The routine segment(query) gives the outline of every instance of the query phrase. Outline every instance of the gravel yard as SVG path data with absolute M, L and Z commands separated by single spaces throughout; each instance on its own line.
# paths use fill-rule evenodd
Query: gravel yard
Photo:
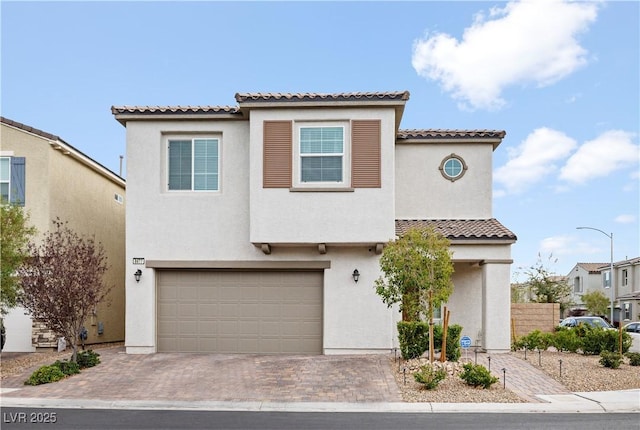
M 71 356 L 71 349 L 59 353 L 54 350 L 31 353 L 11 353 L 3 352 L 0 355 L 0 379 L 19 374 L 32 367 L 52 364 L 57 360 L 68 360 Z M 117 343 L 110 343 L 104 344 L 88 345 L 85 349 L 92 349 L 99 353 L 99 349 L 119 347 L 125 345 L 121 342 Z
M 629 366 L 627 357 L 619 369 L 608 369 L 599 364 L 599 356 L 590 356 L 552 351 L 543 351 L 539 357 L 537 352 L 527 353 L 527 361 L 535 367 L 540 369 L 559 382 L 572 392 L 640 389 L 640 367 Z M 389 363 L 405 402 L 472 403 L 519 403 L 525 401 L 508 389 L 504 389 L 501 382 L 494 384 L 490 389 L 474 388 L 467 385 L 457 376 L 463 367 L 461 363 L 449 363 L 448 376 L 435 390 L 425 390 L 413 379 L 413 372 L 428 361 L 424 359 L 404 362 L 400 365 L 391 357 Z M 0 368 L 1 378 L 17 375 L 35 367 L 50 364 L 59 359 L 69 359 L 70 350 L 60 353 L 52 351 L 23 354 L 2 353 L 0 357 Z M 98 352 L 104 348 L 122 347 L 121 343 L 88 346 Z M 512 352 L 511 355 L 524 360 L 524 352 Z M 562 360 L 562 377 L 560 373 L 560 360 Z M 406 374 L 401 370 L 407 366 Z
M 604 391 L 634 389 L 640 389 L 640 367 L 629 366 L 627 358 L 618 369 L 606 368 L 598 363 L 600 357 L 552 351 L 543 351 L 538 358 L 538 352 L 529 352 L 526 359 L 534 366 L 539 368 L 572 392 Z M 409 402 L 467 403 L 471 402 L 508 403 L 525 402 L 508 389 L 504 389 L 500 381 L 487 390 L 469 386 L 457 376 L 462 369 L 460 364 L 455 370 L 450 370 L 446 379 L 440 383 L 435 390 L 426 390 L 414 380 L 413 373 L 423 364 L 429 363 L 426 359 L 406 361 L 400 367 L 392 358 L 390 362 L 404 401 Z M 511 355 L 524 360 L 524 352 L 512 352 Z M 560 366 L 559 360 L 562 360 L 562 377 L 559 372 Z M 408 367 L 404 376 L 402 368 Z
M 605 391 L 635 389 L 640 389 L 640 366 L 630 366 L 627 357 L 618 369 L 610 369 L 599 364 L 600 357 L 552 351 L 543 351 L 538 361 L 538 354 L 529 352 L 526 357 L 534 366 L 538 366 L 540 360 L 540 368 L 551 377 L 565 386 L 569 391 L 576 392 Z M 513 353 L 518 358 L 524 358 L 524 352 Z M 562 376 L 560 376 L 560 360 L 562 360 Z

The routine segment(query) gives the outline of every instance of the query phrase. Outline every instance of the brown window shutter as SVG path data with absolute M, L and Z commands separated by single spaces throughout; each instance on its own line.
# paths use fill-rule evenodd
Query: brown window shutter
M 263 150 L 263 188 L 290 188 L 292 183 L 292 121 L 264 121 L 263 126 L 264 145 Z
M 381 120 L 354 120 L 351 125 L 352 165 L 352 188 L 381 188 Z

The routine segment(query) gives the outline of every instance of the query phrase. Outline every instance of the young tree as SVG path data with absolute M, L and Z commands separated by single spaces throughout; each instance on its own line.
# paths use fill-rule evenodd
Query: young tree
M 607 313 L 610 302 L 606 295 L 601 292 L 602 291 L 595 290 L 582 294 L 582 300 L 586 307 L 588 312 L 593 315 L 606 315 Z
M 47 233 L 39 246 L 29 242 L 28 248 L 31 256 L 20 269 L 22 292 L 20 300 L 23 306 L 30 311 L 33 318 L 41 320 L 51 329 L 65 337 L 72 349 L 71 361 L 76 361 L 78 338 L 84 323 L 99 302 L 103 301 L 111 288 L 104 284 L 102 278 L 107 269 L 107 260 L 102 245 L 89 238 L 83 238 L 74 232 L 64 223 L 57 219 L 54 223 L 55 229 Z
M 10 309 L 16 306 L 19 293 L 19 279 L 17 276 L 17 270 L 28 256 L 27 244 L 36 231 L 34 227 L 28 225 L 29 217 L 28 213 L 25 213 L 22 207 L 2 202 L 0 206 L 0 270 L 1 274 L 0 283 L 1 292 L 0 299 L 0 312 L 3 316 Z
M 564 311 L 572 304 L 572 289 L 565 277 L 552 274 L 544 265 L 539 254 L 538 259 L 535 265 L 531 266 L 526 272 L 528 278 L 525 283 L 529 286 L 530 290 L 533 295 L 532 301 L 538 303 L 560 303 L 560 312 L 564 315 Z M 550 254 L 549 261 L 553 258 Z
M 433 359 L 433 312 L 435 307 L 440 307 L 442 303 L 447 301 L 453 290 L 451 277 L 454 270 L 449 247 L 450 241 L 430 227 L 422 229 L 410 229 L 400 238 L 390 243 L 384 248 L 380 261 L 381 270 L 384 275 L 375 281 L 376 292 L 389 307 L 399 302 L 404 321 L 420 321 L 425 316 L 429 320 L 431 362 Z

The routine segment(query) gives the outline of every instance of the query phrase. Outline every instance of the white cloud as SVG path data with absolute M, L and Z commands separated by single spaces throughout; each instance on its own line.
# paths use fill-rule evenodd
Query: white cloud
M 639 163 L 639 146 L 632 143 L 634 134 L 619 130 L 611 130 L 603 133 L 595 139 L 584 143 L 567 161 L 566 165 L 560 170 L 560 179 L 576 184 L 584 183 L 593 178 L 602 177 L 622 168 Z
M 487 20 L 482 13 L 476 16 L 473 24 L 465 30 L 461 41 L 445 33 L 426 34 L 424 38 L 414 41 L 412 64 L 417 73 L 424 78 L 439 82 L 442 88 L 460 102 L 463 107 L 496 109 L 506 104 L 501 95 L 504 89 L 511 86 L 532 83 L 542 86 L 549 85 L 569 75 L 586 63 L 587 51 L 575 40 L 578 34 L 587 30 L 588 26 L 595 21 L 599 4 L 594 2 L 569 2 L 558 0 L 543 0 L 539 1 L 516 1 L 508 3 L 504 8 L 492 8 Z
M 559 131 L 543 127 L 535 130 L 515 149 L 507 149 L 509 158 L 506 164 L 496 169 L 494 173 L 495 181 L 502 184 L 510 194 L 522 192 L 530 186 L 542 180 L 547 176 L 557 171 L 558 167 L 555 163 L 566 158 L 577 145 L 576 141 Z
M 626 224 L 633 223 L 636 221 L 636 216 L 631 214 L 621 214 L 614 219 L 615 222 L 618 223 Z
M 554 237 L 544 238 L 541 242 L 539 246 L 539 251 L 541 255 L 567 255 L 572 253 L 574 249 L 574 240 L 569 236 L 556 236 Z

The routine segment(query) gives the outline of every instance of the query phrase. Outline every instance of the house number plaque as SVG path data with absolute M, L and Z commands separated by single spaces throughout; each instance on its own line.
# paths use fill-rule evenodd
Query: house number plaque
M 136 265 L 144 265 L 145 263 L 145 258 L 138 258 L 134 257 L 133 260 L 133 264 Z

